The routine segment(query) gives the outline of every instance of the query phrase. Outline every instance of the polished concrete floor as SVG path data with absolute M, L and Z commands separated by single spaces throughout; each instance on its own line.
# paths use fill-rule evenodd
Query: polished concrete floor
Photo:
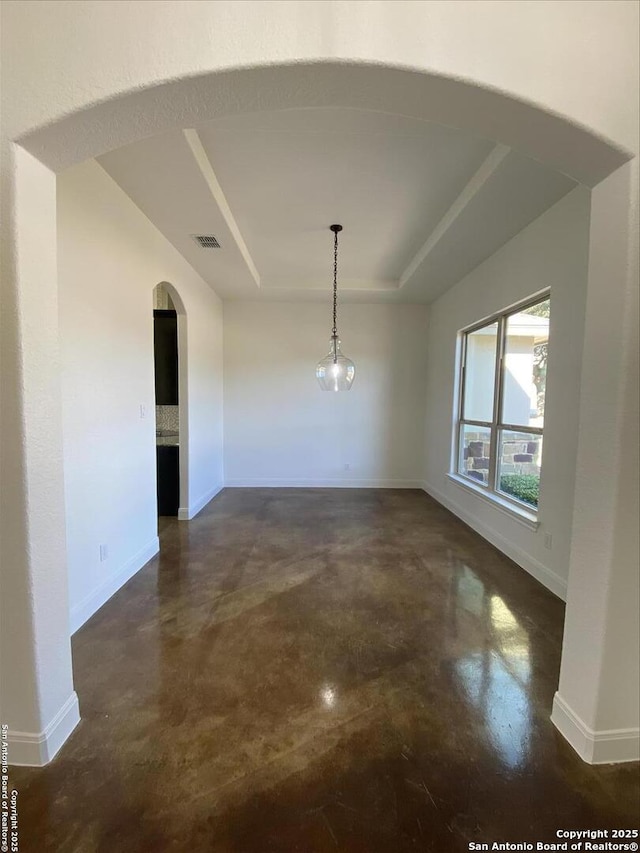
M 549 715 L 558 677 L 563 617 L 563 603 L 426 495 L 416 490 L 226 490 L 191 523 L 161 520 L 161 554 L 128 583 L 73 638 L 74 672 L 83 721 L 53 763 L 43 770 L 15 769 L 10 782 L 18 787 L 22 852 L 218 851 L 222 853 L 468 851 L 470 841 L 557 841 L 557 829 L 634 827 L 638 822 L 638 765 L 588 767 L 553 729 Z

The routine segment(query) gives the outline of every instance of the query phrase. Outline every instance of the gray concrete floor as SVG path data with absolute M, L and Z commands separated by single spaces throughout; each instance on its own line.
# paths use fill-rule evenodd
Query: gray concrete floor
M 11 784 L 18 786 L 22 852 L 215 851 L 241 853 L 337 851 L 468 851 L 470 841 L 557 841 L 557 829 L 638 827 L 638 765 L 588 767 L 553 729 L 549 716 L 558 678 L 564 608 L 559 600 L 424 493 L 410 490 L 228 489 L 190 523 L 161 520 L 161 552 L 73 637 L 74 672 L 83 721 L 50 767 L 12 770 Z

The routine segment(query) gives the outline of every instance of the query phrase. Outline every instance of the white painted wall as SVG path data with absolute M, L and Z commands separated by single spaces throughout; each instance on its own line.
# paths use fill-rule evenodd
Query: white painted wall
M 334 485 L 419 486 L 424 423 L 427 307 L 413 305 L 345 304 L 339 308 L 339 326 L 344 353 L 356 363 L 356 378 L 350 392 L 338 394 L 321 391 L 315 379 L 315 364 L 328 352 L 331 323 L 330 288 L 326 303 L 282 303 L 224 302 L 224 327 L 225 472 L 227 485 Z
M 428 349 L 425 476 L 427 490 L 564 599 L 567 585 L 576 466 L 582 343 L 584 327 L 588 254 L 590 195 L 583 187 L 575 189 L 431 305 L 428 338 Z M 460 329 L 513 304 L 547 287 L 551 287 L 551 319 L 545 419 L 544 452 L 537 531 L 532 529 L 446 477 L 451 467 L 452 421 L 455 402 L 457 333 Z M 553 534 L 553 550 L 544 548 L 544 535 Z
M 1 256 L 3 289 L 0 344 L 2 351 L 2 438 L 0 445 L 2 479 L 0 521 L 2 531 L 0 615 L 0 715 L 9 727 L 9 762 L 44 764 L 49 762 L 80 720 L 77 697 L 73 688 L 68 619 L 60 377 L 55 238 L 42 241 L 42 233 L 56 234 L 56 177 L 26 151 L 18 148 L 8 154 L 0 199 L 4 212 L 9 198 L 7 176 L 12 177 L 15 195 L 15 232 L 3 233 Z M 20 242 L 12 239 L 18 230 L 23 234 Z M 30 345 L 23 342 L 28 333 Z
M 557 136 L 547 121 L 534 130 L 536 116 L 525 117 L 524 104 L 537 104 L 633 151 L 638 151 L 638 122 L 629 104 L 638 102 L 638 5 L 632 0 L 576 0 L 552 3 L 523 0 L 517 3 L 436 0 L 357 3 L 352 0 L 245 0 L 163 2 L 159 0 L 114 0 L 67 2 L 63 0 L 8 0 L 1 5 L 6 39 L 7 108 L 2 116 L 10 138 L 127 91 L 214 71 L 271 64 L 337 61 L 381 63 L 479 83 L 483 88 L 511 95 L 521 103 L 514 108 L 522 123 L 521 134 L 503 99 L 485 100 L 485 107 L 469 110 L 468 122 L 482 135 L 525 148 L 533 133 L 539 134 L 537 157 L 544 160 L 563 140 L 568 162 L 583 158 L 586 169 L 591 157 L 570 144 L 564 127 Z M 111 111 L 101 130 L 113 141 L 100 151 L 86 149 L 81 135 L 71 131 L 64 143 L 69 164 L 160 130 L 175 123 L 176 110 L 162 103 L 162 93 L 155 93 L 152 109 L 133 107 L 134 133 Z M 395 94 L 392 81 L 363 81 L 368 100 L 395 98 L 418 104 L 425 94 L 414 89 L 413 82 L 400 76 L 401 89 Z M 179 106 L 186 114 L 195 103 L 201 109 L 236 111 L 238 102 L 227 79 L 218 93 L 215 86 L 201 103 L 198 92 Z M 303 93 L 309 81 L 316 94 L 324 85 L 322 69 L 297 77 L 294 88 Z M 439 111 L 444 124 L 452 91 L 433 90 L 429 109 Z M 359 96 L 361 81 L 354 78 L 352 92 L 344 85 L 331 86 L 331 102 Z M 256 89 L 253 109 L 264 108 L 264 100 L 279 96 L 260 83 Z M 302 95 L 308 106 L 314 98 L 314 91 Z M 69 50 L 69 33 L 73 33 L 73 50 Z M 54 156 L 50 146 L 43 158 Z
M 181 345 L 181 368 L 186 368 L 188 388 L 187 429 L 181 436 L 182 452 L 188 440 L 188 505 L 194 509 L 222 485 L 222 307 L 219 299 L 95 161 L 90 160 L 58 176 L 58 244 L 59 312 L 62 373 L 63 425 L 70 614 L 72 631 L 80 625 L 133 573 L 157 551 L 155 416 L 153 346 L 153 289 L 161 280 L 171 283 L 180 295 L 186 311 L 187 346 Z M 108 544 L 108 560 L 100 562 L 100 545 Z M 146 406 L 147 418 L 140 418 L 140 405 Z
M 373 108 L 401 106 L 405 114 L 441 120 L 520 147 L 547 164 L 563 165 L 566 172 L 594 184 L 622 162 L 605 140 L 631 152 L 638 152 L 638 4 L 632 0 L 564 3 L 440 2 L 427 3 L 279 2 L 162 3 L 10 2 L 2 3 L 2 129 L 3 277 L 3 460 L 6 476 L 2 517 L 3 555 L 9 555 L 7 596 L 18 632 L 8 630 L 3 608 L 3 717 L 15 731 L 28 732 L 32 745 L 52 741 L 44 726 L 57 724 L 70 679 L 69 642 L 61 632 L 66 605 L 63 577 L 64 527 L 61 508 L 54 514 L 50 495 L 61 490 L 59 396 L 56 388 L 57 332 L 45 307 L 56 306 L 55 219 L 49 212 L 52 177 L 11 141 L 22 139 L 50 169 L 73 163 L 155 131 L 226 111 L 335 102 Z M 589 277 L 594 299 L 636 284 L 638 246 L 628 194 L 629 169 L 620 170 L 624 181 L 611 183 L 612 192 L 594 196 L 599 230 L 593 230 Z M 595 499 L 600 521 L 593 530 L 616 529 L 616 552 L 576 552 L 604 582 L 625 581 L 628 564 L 637 566 L 636 481 L 635 477 L 614 478 L 621 506 Z M 616 441 L 638 438 L 634 394 L 599 400 L 600 375 L 582 388 L 582 414 L 592 427 L 577 451 L 585 476 L 613 426 Z M 588 325 L 585 346 L 598 366 L 603 351 L 605 370 L 618 359 L 626 368 L 629 334 Z M 228 76 L 205 87 L 196 75 L 212 71 L 290 61 L 291 69 Z M 587 614 L 565 638 L 565 656 L 570 645 L 586 649 L 592 625 Z M 585 668 L 595 694 L 609 690 L 591 656 Z M 609 659 L 616 661 L 628 652 L 629 642 L 615 639 Z M 24 759 L 36 764 L 51 758 L 39 749 Z M 624 371 L 612 371 L 601 386 L 610 388 Z M 609 222 L 614 222 L 622 245 L 610 240 Z M 413 75 L 382 66 L 412 67 L 422 73 Z M 637 314 L 624 310 L 628 323 L 637 322 Z M 357 68 L 358 61 L 375 63 L 374 69 Z M 627 621 L 615 616 L 615 624 L 626 630 Z M 626 391 L 638 389 L 635 373 Z M 598 597 L 587 581 L 585 596 Z M 69 50 L 68 33 L 74 33 L 74 50 Z M 338 74 L 331 62 L 345 62 Z
M 638 195 L 640 191 L 637 159 L 594 188 L 590 228 L 589 265 L 580 403 L 581 407 L 577 454 L 588 463 L 577 468 L 569 580 L 560 681 L 551 719 L 584 759 L 596 763 L 640 759 L 640 591 L 638 519 L 640 515 L 639 440 L 638 286 L 639 274 L 638 243 Z M 633 215 L 629 219 L 615 204 L 615 199 L 627 195 Z

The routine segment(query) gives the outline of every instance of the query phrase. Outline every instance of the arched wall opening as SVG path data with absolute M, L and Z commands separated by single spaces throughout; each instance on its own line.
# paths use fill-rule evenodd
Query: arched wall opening
M 158 550 L 158 454 L 168 474 L 163 479 L 171 494 L 171 513 L 165 505 L 160 513 L 192 517 L 200 500 L 222 483 L 221 301 L 95 161 L 87 161 L 58 175 L 56 189 L 58 304 L 66 529 L 67 596 L 71 634 L 75 632 L 100 606 Z M 177 309 L 170 336 L 181 357 L 163 386 L 155 380 L 153 293 L 156 282 L 169 282 L 163 296 Z M 159 440 L 156 429 L 165 416 L 168 421 L 165 428 L 176 433 Z M 183 452 L 179 454 L 176 439 L 181 418 Z M 158 390 L 167 409 L 157 410 Z M 173 449 L 158 451 L 169 444 Z
M 593 186 L 632 157 L 630 152 L 569 119 L 507 93 L 464 80 L 414 69 L 365 63 L 318 61 L 227 70 L 164 82 L 148 88 L 125 91 L 114 98 L 93 104 L 43 127 L 24 134 L 16 141 L 54 172 L 146 137 L 170 130 L 194 126 L 222 116 L 246 113 L 331 106 L 378 111 L 444 124 L 508 145 L 588 186 Z
M 599 466 L 618 472 L 617 448 L 625 428 L 621 381 L 610 381 L 627 362 L 634 329 L 628 324 L 629 284 L 635 261 L 629 246 L 634 184 L 629 152 L 568 118 L 508 94 L 450 76 L 356 61 L 346 62 L 306 62 L 194 75 L 142 89 L 130 83 L 116 97 L 92 104 L 12 140 L 8 174 L 13 193 L 9 272 L 22 317 L 40 316 L 44 305 L 55 317 L 55 179 L 50 169 L 58 170 L 140 138 L 173 127 L 183 127 L 233 112 L 333 105 L 385 110 L 460 127 L 511 145 L 590 186 L 595 186 L 589 278 L 590 292 L 584 346 L 585 364 L 598 367 L 584 375 L 581 418 L 589 424 L 577 450 L 587 476 L 588 458 L 597 451 L 610 422 L 602 412 L 608 409 L 619 413 L 617 440 L 599 458 Z M 6 718 L 14 731 L 13 742 L 20 745 L 22 763 L 46 764 L 79 720 L 71 673 L 65 593 L 64 514 L 52 517 L 46 506 L 52 489 L 63 482 L 59 457 L 60 429 L 51 428 L 59 402 L 54 391 L 45 395 L 45 407 L 13 439 L 21 464 L 16 483 L 20 498 L 12 515 L 32 519 L 23 532 L 23 557 L 16 558 L 15 610 L 26 615 L 10 642 L 17 655 L 35 665 L 7 676 L 13 695 Z M 576 528 L 563 661 L 563 719 L 555 722 L 589 761 L 589 749 L 576 746 L 579 736 L 593 745 L 599 730 L 631 730 L 629 688 L 614 691 L 625 707 L 624 714 L 603 704 L 600 662 L 614 653 L 607 638 L 614 605 L 628 585 L 627 561 L 622 572 L 614 559 L 614 539 L 620 525 L 618 479 L 610 477 L 611 485 L 595 497 L 588 487 L 576 505 Z M 51 354 L 57 350 L 57 329 L 50 319 L 38 341 L 29 323 L 20 325 L 21 352 L 9 367 L 20 375 L 21 406 L 29 410 L 43 398 L 39 381 L 41 365 L 55 388 L 55 364 L 51 367 Z M 608 356 L 597 361 L 603 333 L 595 327 L 607 288 L 610 322 L 607 331 Z M 47 449 L 53 450 L 53 462 L 46 467 L 50 486 L 45 490 L 38 466 L 44 432 Z M 581 650 L 584 631 L 590 631 L 598 624 L 599 647 Z M 602 587 L 602 565 L 606 566 L 608 597 L 598 600 L 592 591 Z M 614 648 L 627 648 L 630 632 L 619 628 Z M 595 562 L 586 544 L 599 536 Z M 614 253 L 607 241 L 613 230 L 618 238 Z M 30 249 L 40 246 L 37 262 L 30 261 Z M 591 517 L 591 532 L 588 536 L 582 518 Z
M 178 422 L 179 444 L 179 501 L 178 516 L 182 521 L 189 518 L 189 406 L 188 359 L 187 314 L 182 300 L 176 287 L 168 281 L 161 281 L 154 287 L 154 296 L 159 289 L 165 291 L 169 296 L 177 315 L 178 355 Z M 156 302 L 154 297 L 154 307 Z

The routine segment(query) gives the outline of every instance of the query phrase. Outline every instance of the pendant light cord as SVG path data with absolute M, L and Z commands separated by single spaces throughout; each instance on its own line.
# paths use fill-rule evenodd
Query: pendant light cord
M 333 336 L 337 338 L 337 281 L 338 249 L 338 232 L 334 231 L 334 270 L 333 293 Z

